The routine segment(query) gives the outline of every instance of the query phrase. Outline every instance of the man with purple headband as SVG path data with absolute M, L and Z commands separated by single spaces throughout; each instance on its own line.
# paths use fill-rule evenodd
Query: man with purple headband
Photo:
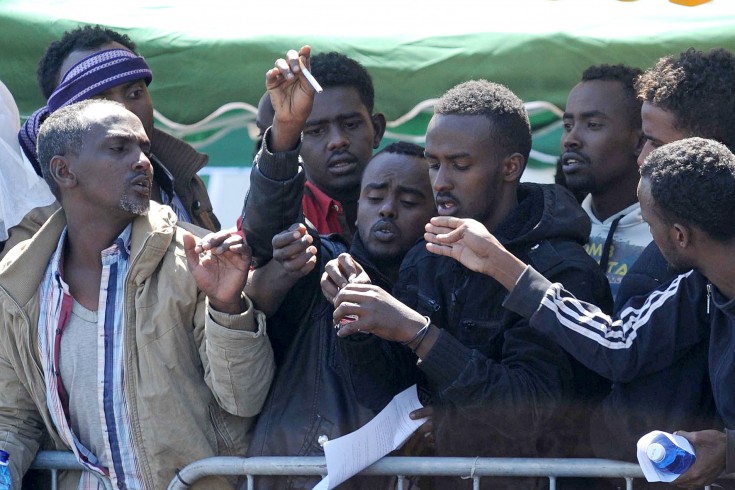
M 62 38 L 48 47 L 38 66 L 38 83 L 49 104 L 34 113 L 26 122 L 19 133 L 20 144 L 26 157 L 40 175 L 35 145 L 39 129 L 46 117 L 63 106 L 89 98 L 104 98 L 120 102 L 140 119 L 152 144 L 150 157 L 155 176 L 152 200 L 168 205 L 173 209 L 180 221 L 192 223 L 212 231 L 219 230 L 220 224 L 213 213 L 211 203 L 204 184 L 196 174 L 208 162 L 208 157 L 198 152 L 188 144 L 154 127 L 152 101 L 147 87 L 154 77 L 144 58 L 136 54 L 135 45 L 127 36 L 99 26 L 85 26 L 65 33 Z

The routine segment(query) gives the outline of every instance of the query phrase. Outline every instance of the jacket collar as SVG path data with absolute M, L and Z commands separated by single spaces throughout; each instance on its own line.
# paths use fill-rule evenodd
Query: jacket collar
M 556 184 L 540 184 L 524 182 L 518 186 L 518 204 L 493 233 L 504 246 L 523 246 L 550 239 L 567 239 L 583 244 L 587 242 L 591 228 L 590 219 L 569 191 Z
M 147 215 L 143 217 L 139 217 L 134 220 L 131 241 L 131 263 L 129 272 L 136 287 L 153 274 L 171 244 L 176 230 L 177 218 L 175 214 L 170 208 L 151 201 L 151 207 Z
M 356 232 L 353 237 L 353 241 L 350 249 L 350 253 L 363 268 L 371 279 L 372 283 L 384 289 L 389 292 L 391 292 L 394 286 L 390 280 L 381 272 L 373 262 L 358 232 Z
M 151 151 L 166 167 L 173 177 L 175 183 L 188 183 L 198 171 L 202 169 L 208 162 L 208 156 L 195 150 L 191 145 L 161 130 L 154 128 L 153 137 L 151 143 Z

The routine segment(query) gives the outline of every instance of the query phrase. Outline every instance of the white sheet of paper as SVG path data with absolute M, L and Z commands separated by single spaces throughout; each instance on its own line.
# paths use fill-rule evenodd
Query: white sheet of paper
M 328 475 L 315 486 L 313 490 L 327 490 L 335 487 L 361 471 L 392 451 L 399 448 L 427 419 L 413 420 L 409 418 L 409 413 L 423 407 L 418 398 L 416 384 L 395 396 L 391 402 L 377 415 L 369 422 L 359 429 L 351 433 L 327 442 L 324 446 Z

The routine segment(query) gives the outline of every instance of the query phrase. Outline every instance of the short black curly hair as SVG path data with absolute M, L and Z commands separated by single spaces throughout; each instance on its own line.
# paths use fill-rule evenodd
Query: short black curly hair
M 372 115 L 374 108 L 374 88 L 372 79 L 366 68 L 355 60 L 341 53 L 335 52 L 326 53 L 319 53 L 311 57 L 310 64 L 311 72 L 323 88 L 338 87 L 351 87 L 357 90 L 361 100 Z
M 643 101 L 670 112 L 674 115 L 677 129 L 687 135 L 713 139 L 722 143 L 732 150 L 735 150 L 735 55 L 730 51 L 719 48 L 705 52 L 694 48 L 690 48 L 676 56 L 670 56 L 659 59 L 654 66 L 643 73 L 638 79 L 636 87 L 639 96 Z
M 48 99 L 60 81 L 59 71 L 64 61 L 71 52 L 82 49 L 94 49 L 112 42 L 116 42 L 124 46 L 137 55 L 136 45 L 127 35 L 119 33 L 111 29 L 98 25 L 86 25 L 72 30 L 66 31 L 60 39 L 51 43 L 38 63 L 37 72 L 37 82 L 45 98 Z
M 434 114 L 457 115 L 482 115 L 488 118 L 491 124 L 492 138 L 501 150 L 508 154 L 515 153 L 520 153 L 527 162 L 530 153 L 532 141 L 530 123 L 523 101 L 504 85 L 482 79 L 464 82 L 448 90 L 438 101 L 434 107 Z
M 373 158 L 383 153 L 399 154 L 424 158 L 425 149 L 423 146 L 409 142 L 403 141 L 397 141 L 386 146 L 375 154 Z
M 692 137 L 667 144 L 653 150 L 640 168 L 641 178 L 649 180 L 652 197 L 668 223 L 679 221 L 695 226 L 716 240 L 725 242 L 735 238 L 735 155 L 724 145 L 716 141 L 697 137 Z
M 397 141 L 386 146 L 374 154 L 368 163 L 369 167 L 378 156 L 383 154 L 404 155 L 417 158 L 426 162 L 427 176 L 428 178 L 428 161 L 425 160 L 425 147 L 410 142 L 402 141 Z
M 639 98 L 635 86 L 636 80 L 642 75 L 643 71 L 639 68 L 623 64 L 600 64 L 590 66 L 582 72 L 581 82 L 594 81 L 614 81 L 618 82 L 622 85 L 626 98 L 625 102 L 629 113 L 631 125 L 635 127 L 641 127 L 641 108 L 642 102 Z

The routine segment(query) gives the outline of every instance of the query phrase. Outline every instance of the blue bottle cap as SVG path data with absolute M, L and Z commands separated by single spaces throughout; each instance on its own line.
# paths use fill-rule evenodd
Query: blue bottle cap
M 7 463 L 9 458 L 9 453 L 5 451 L 1 450 L 0 451 L 0 463 Z

